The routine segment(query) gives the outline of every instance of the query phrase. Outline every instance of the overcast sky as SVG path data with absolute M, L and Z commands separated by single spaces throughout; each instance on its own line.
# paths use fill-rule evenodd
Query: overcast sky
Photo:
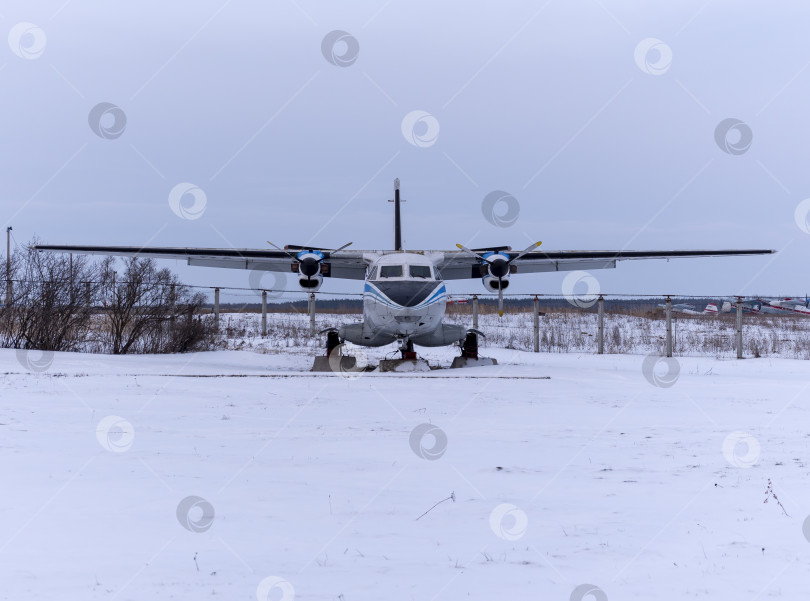
M 615 269 L 595 273 L 604 292 L 724 294 L 795 294 L 810 291 L 806 276 L 810 239 L 803 200 L 809 196 L 810 4 L 725 1 L 661 3 L 597 0 L 533 2 L 353 2 L 201 0 L 183 2 L 5 1 L 0 9 L 0 28 L 9 35 L 0 57 L 2 142 L 0 216 L 21 244 L 35 236 L 47 243 L 267 248 L 266 241 L 334 247 L 352 241 L 357 249 L 392 247 L 392 181 L 402 179 L 404 246 L 414 249 L 507 244 L 520 249 L 539 239 L 548 250 L 590 249 L 776 248 L 776 257 L 623 262 Z M 247 272 L 190 267 L 169 260 L 187 283 L 248 286 Z M 520 213 L 501 225 L 481 208 L 486 195 L 497 190 L 513 195 Z M 512 292 L 560 293 L 564 273 L 514 278 Z M 170 193 L 183 182 L 196 186 L 197 201 L 188 194 L 172 207 Z M 326 281 L 323 291 L 360 291 L 359 282 Z M 479 282 L 452 283 L 451 291 L 484 291 Z

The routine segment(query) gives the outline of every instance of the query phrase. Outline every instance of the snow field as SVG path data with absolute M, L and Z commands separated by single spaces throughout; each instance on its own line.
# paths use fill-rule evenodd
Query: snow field
M 281 599 L 567 599 L 584 584 L 593 584 L 607 599 L 805 597 L 809 573 L 810 545 L 801 528 L 810 511 L 808 471 L 807 363 L 794 360 L 679 358 L 677 379 L 663 388 L 642 371 L 643 356 L 535 354 L 490 347 L 501 366 L 437 372 L 418 378 L 371 373 L 352 379 L 303 373 L 306 357 L 227 351 L 189 355 L 114 357 L 56 353 L 47 371 L 32 374 L 19 364 L 14 351 L 0 351 L 5 370 L 0 385 L 0 473 L 5 481 L 0 541 L 4 599 L 165 599 L 174 598 Z M 434 359 L 449 363 L 453 349 L 435 349 Z

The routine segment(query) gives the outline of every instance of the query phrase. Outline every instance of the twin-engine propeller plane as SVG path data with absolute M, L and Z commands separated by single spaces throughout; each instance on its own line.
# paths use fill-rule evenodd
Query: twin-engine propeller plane
M 480 278 L 486 290 L 498 293 L 498 314 L 503 315 L 503 292 L 509 286 L 511 276 L 533 273 L 615 268 L 617 261 L 637 259 L 660 259 L 771 254 L 776 251 L 759 249 L 737 250 L 602 251 L 537 251 L 540 241 L 519 252 L 513 252 L 509 245 L 472 249 L 459 244 L 457 250 L 404 250 L 402 246 L 399 179 L 394 181 L 394 250 L 347 250 L 348 244 L 336 250 L 307 246 L 290 245 L 272 250 L 158 247 L 38 245 L 38 251 L 177 259 L 186 259 L 189 265 L 198 266 L 295 273 L 301 290 L 315 293 L 328 278 L 364 280 L 363 322 L 341 325 L 336 332 L 338 340 L 371 347 L 397 343 L 404 359 L 415 358 L 413 344 L 430 347 L 450 345 L 465 340 L 464 349 L 477 352 L 477 333 L 462 326 L 443 322 L 447 296 L 445 281 Z M 335 346 L 335 331 L 327 343 L 327 353 Z

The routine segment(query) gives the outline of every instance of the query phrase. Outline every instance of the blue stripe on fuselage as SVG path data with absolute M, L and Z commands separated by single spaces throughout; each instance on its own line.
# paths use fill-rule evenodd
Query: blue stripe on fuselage
M 390 307 L 400 309 L 420 309 L 431 305 L 441 300 L 446 294 L 446 286 L 442 283 L 438 284 L 435 290 L 431 293 L 427 299 L 412 307 L 408 307 L 395 302 L 384 294 L 374 285 L 366 281 L 364 289 L 364 293 L 372 297 L 375 301 Z

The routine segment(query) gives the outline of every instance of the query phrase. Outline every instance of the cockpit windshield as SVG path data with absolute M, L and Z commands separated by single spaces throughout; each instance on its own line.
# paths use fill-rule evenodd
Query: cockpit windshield
M 384 265 L 380 267 L 380 271 L 379 278 L 395 278 L 403 276 L 403 265 Z
M 430 266 L 424 265 L 410 265 L 409 268 L 410 276 L 416 278 L 431 279 L 431 273 Z

